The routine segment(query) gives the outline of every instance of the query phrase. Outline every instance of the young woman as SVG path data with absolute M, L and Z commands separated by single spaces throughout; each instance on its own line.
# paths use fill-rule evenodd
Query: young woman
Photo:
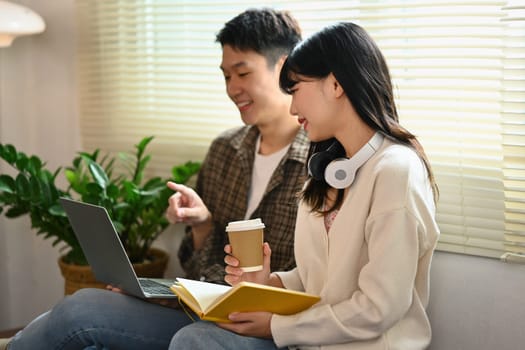
M 437 189 L 428 160 L 415 137 L 399 124 L 389 71 L 380 50 L 365 30 L 352 23 L 340 23 L 324 29 L 297 46 L 287 59 L 280 74 L 280 87 L 292 95 L 291 113 L 297 115 L 311 142 L 309 169 L 311 175 L 303 190 L 295 230 L 295 254 L 297 267 L 291 271 L 270 273 L 270 246 L 264 243 L 265 267 L 261 272 L 244 273 L 236 267 L 239 261 L 227 254 L 226 281 L 232 285 L 245 280 L 313 293 L 321 296 L 321 301 L 309 309 L 291 316 L 276 315 L 265 312 L 237 313 L 229 315 L 232 323 L 216 325 L 200 321 L 177 332 L 170 345 L 170 349 L 190 348 L 195 349 L 273 349 L 283 347 L 306 349 L 424 349 L 430 344 L 431 330 L 425 310 L 429 293 L 429 270 L 433 252 L 439 233 L 435 220 L 435 205 Z M 225 252 L 230 253 L 230 247 L 226 245 Z

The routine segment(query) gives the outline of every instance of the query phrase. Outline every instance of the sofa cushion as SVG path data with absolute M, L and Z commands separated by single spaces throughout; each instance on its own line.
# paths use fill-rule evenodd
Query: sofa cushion
M 525 265 L 505 263 L 496 259 L 474 256 L 442 252 L 436 252 L 431 266 L 430 299 L 428 309 L 433 335 L 430 350 L 512 350 L 525 348 Z

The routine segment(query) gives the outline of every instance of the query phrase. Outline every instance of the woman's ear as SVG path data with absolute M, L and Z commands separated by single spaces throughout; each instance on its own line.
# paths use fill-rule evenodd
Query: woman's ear
M 340 98 L 340 97 L 345 95 L 344 89 L 332 73 L 330 73 L 330 75 L 328 77 L 331 88 L 333 90 L 335 98 Z

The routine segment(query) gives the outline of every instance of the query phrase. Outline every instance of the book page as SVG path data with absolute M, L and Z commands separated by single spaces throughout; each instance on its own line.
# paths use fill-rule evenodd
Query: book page
M 181 285 L 177 282 L 170 287 L 170 288 L 178 297 L 180 301 L 181 301 L 189 307 L 194 312 L 201 317 L 202 317 L 202 311 L 198 302 L 198 301 L 194 299 L 192 295 Z
M 177 280 L 194 298 L 198 303 L 200 307 L 203 311 L 207 309 L 217 298 L 231 289 L 230 286 L 216 284 L 207 282 L 191 280 L 182 278 L 177 278 Z

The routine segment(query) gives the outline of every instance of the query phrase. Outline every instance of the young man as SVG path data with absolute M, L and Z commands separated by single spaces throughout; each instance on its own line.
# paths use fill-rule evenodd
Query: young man
M 199 175 L 196 192 L 184 186 L 170 183 L 169 187 L 178 192 L 171 197 L 167 217 L 172 222 L 184 222 L 189 224 L 187 234 L 182 243 L 179 253 L 180 262 L 190 278 L 224 283 L 224 246 L 228 243 L 225 227 L 231 221 L 260 217 L 265 225 L 265 241 L 273 242 L 274 252 L 271 269 L 292 269 L 295 265 L 293 254 L 293 235 L 297 206 L 297 194 L 302 188 L 308 142 L 304 133 L 295 119 L 289 114 L 290 98 L 281 92 L 278 86 L 279 72 L 286 56 L 300 39 L 300 30 L 294 19 L 286 13 L 264 9 L 246 11 L 228 22 L 217 36 L 217 41 L 221 44 L 223 53 L 220 67 L 224 75 L 227 94 L 238 108 L 245 126 L 224 132 L 212 143 Z
M 309 144 L 295 119 L 289 113 L 290 97 L 280 91 L 278 82 L 280 69 L 286 56 L 300 39 L 300 31 L 296 21 L 288 14 L 267 9 L 245 11 L 227 23 L 216 38 L 223 48 L 222 67 L 228 95 L 237 106 L 246 126 L 225 132 L 212 143 L 200 173 L 196 192 L 184 186 L 171 183 L 169 187 L 178 192 L 172 196 L 167 214 L 171 222 L 187 222 L 189 229 L 178 254 L 188 277 L 222 283 L 224 272 L 224 246 L 226 242 L 225 226 L 230 221 L 259 216 L 266 225 L 264 238 L 274 247 L 272 269 L 287 270 L 295 265 L 293 257 L 293 236 L 297 207 L 297 194 L 303 186 L 305 163 Z M 48 312 L 37 318 L 11 340 L 8 350 L 27 349 L 85 349 L 89 348 L 130 349 L 167 349 L 172 336 L 181 328 L 193 322 L 182 309 L 170 307 L 165 299 L 161 305 L 122 294 L 98 289 L 84 289 L 65 299 Z

